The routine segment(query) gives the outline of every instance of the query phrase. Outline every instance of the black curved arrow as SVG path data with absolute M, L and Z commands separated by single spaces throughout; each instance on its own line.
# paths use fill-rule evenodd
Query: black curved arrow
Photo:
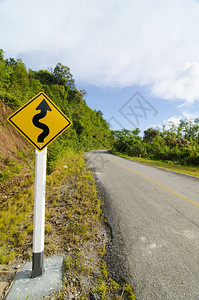
M 38 106 L 36 109 L 37 110 L 41 110 L 41 112 L 35 115 L 32 120 L 33 124 L 37 127 L 43 130 L 43 132 L 38 136 L 37 141 L 39 143 L 43 143 L 45 138 L 47 137 L 50 131 L 48 126 L 38 121 L 41 119 L 45 117 L 47 113 L 47 111 L 52 111 L 48 104 L 45 100 L 42 100 L 42 101 Z

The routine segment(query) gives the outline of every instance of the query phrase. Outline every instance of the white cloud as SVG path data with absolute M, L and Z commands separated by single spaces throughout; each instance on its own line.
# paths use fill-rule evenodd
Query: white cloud
M 116 86 L 123 87 L 133 85 L 150 85 L 153 95 L 167 99 L 182 99 L 190 103 L 199 100 L 199 41 L 198 37 L 199 19 L 199 2 L 192 0 L 105 0 L 31 0 L 27 1 L 23 0 L 6 0 L 0 2 L 0 47 L 6 51 L 8 56 L 23 57 L 28 67 L 45 68 L 52 66 L 59 61 L 71 67 L 72 72 L 77 80 L 101 86 Z
M 198 113 L 183 112 L 184 119 L 185 118 L 189 120 L 193 120 L 197 118 L 198 118 Z
M 183 119 L 183 117 L 177 116 L 179 117 L 173 116 L 165 120 L 160 124 L 156 124 L 150 125 L 150 127 L 155 128 L 159 129 L 157 130 L 162 130 L 163 126 L 164 125 L 165 125 L 165 129 L 168 130 L 170 128 L 171 124 L 175 124 L 173 125 L 178 126 L 180 122 L 181 119 Z
M 164 126 L 165 125 L 168 125 L 169 127 L 169 124 L 173 124 L 177 126 L 179 125 L 180 121 L 182 118 L 180 117 L 173 116 L 168 119 L 163 121 Z
M 196 63 L 186 63 L 184 69 L 177 72 L 177 71 L 163 80 L 162 79 L 162 78 L 155 83 L 152 90 L 154 94 L 156 94 L 161 97 L 163 98 L 170 99 L 184 99 L 191 103 L 195 100 L 199 100 L 199 63 L 195 62 Z M 186 105 L 184 103 L 181 107 Z
M 162 131 L 163 125 L 165 125 L 165 129 L 168 130 L 171 126 L 173 123 L 176 127 L 177 126 L 180 124 L 180 120 L 182 120 L 186 119 L 193 122 L 197 117 L 198 119 L 198 113 L 196 113 L 182 112 L 182 115 L 180 116 L 174 116 L 167 118 L 169 119 L 162 120 L 164 121 L 160 124 L 155 124 L 148 126 L 153 128 L 157 128 Z

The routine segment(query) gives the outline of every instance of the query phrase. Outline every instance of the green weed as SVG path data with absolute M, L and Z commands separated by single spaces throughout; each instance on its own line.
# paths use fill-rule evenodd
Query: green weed
M 16 160 L 12 160 L 7 157 L 3 155 L 0 155 L 0 159 L 1 169 L 2 169 L 0 172 L 0 184 L 8 181 L 9 179 L 14 177 L 22 172 L 23 167 L 21 163 L 16 159 Z
M 199 177 L 199 171 L 198 167 L 187 166 L 179 165 L 176 163 L 172 161 L 164 161 L 152 160 L 147 158 L 132 157 L 125 154 L 117 153 L 119 152 L 115 152 L 112 154 L 115 154 L 121 157 L 127 158 L 131 160 L 132 160 L 146 164 L 155 166 L 161 168 L 169 170 L 176 172 L 187 174 L 193 176 Z
M 127 297 L 127 299 L 131 300 L 135 300 L 136 299 L 131 287 L 130 284 L 126 283 L 125 283 L 123 287 L 123 292 L 126 297 Z

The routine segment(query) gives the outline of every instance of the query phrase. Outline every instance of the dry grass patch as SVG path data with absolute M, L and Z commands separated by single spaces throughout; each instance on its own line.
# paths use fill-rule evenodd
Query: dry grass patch
M 83 154 L 79 154 L 69 151 L 62 160 L 60 160 L 55 171 L 47 176 L 46 189 L 46 213 L 45 236 L 45 257 L 55 255 L 62 255 L 65 257 L 64 288 L 60 293 L 53 295 L 54 299 L 65 299 L 69 296 L 73 299 L 135 299 L 130 286 L 127 294 L 125 284 L 117 284 L 110 276 L 103 258 L 106 251 L 105 246 L 107 242 L 106 229 L 106 224 L 101 209 L 101 201 L 97 194 L 96 187 L 93 175 L 86 167 Z M 32 257 L 32 232 L 33 228 L 32 224 L 33 216 L 33 177 L 21 182 L 21 188 L 11 197 L 1 203 L 0 223 L 1 229 L 1 252 L 0 256 L 1 262 L 1 271 L 10 273 L 10 269 L 13 268 L 13 273 L 16 272 L 16 264 L 21 264 Z

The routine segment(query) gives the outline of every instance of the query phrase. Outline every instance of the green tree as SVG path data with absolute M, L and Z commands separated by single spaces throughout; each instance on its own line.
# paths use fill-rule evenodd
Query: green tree
M 46 70 L 39 70 L 38 72 L 34 72 L 33 70 L 33 75 L 35 79 L 39 80 L 42 84 L 50 85 L 55 83 L 55 79 L 53 74 Z
M 144 131 L 144 136 L 143 138 L 144 142 L 151 143 L 153 143 L 153 141 L 156 137 L 160 136 L 160 131 L 153 128 L 150 128 Z
M 54 69 L 53 74 L 54 74 L 55 82 L 56 83 L 60 85 L 65 85 L 70 87 L 70 89 L 74 90 L 75 88 L 75 82 L 72 75 L 70 71 L 70 68 L 61 64 L 62 63 L 58 63 Z

